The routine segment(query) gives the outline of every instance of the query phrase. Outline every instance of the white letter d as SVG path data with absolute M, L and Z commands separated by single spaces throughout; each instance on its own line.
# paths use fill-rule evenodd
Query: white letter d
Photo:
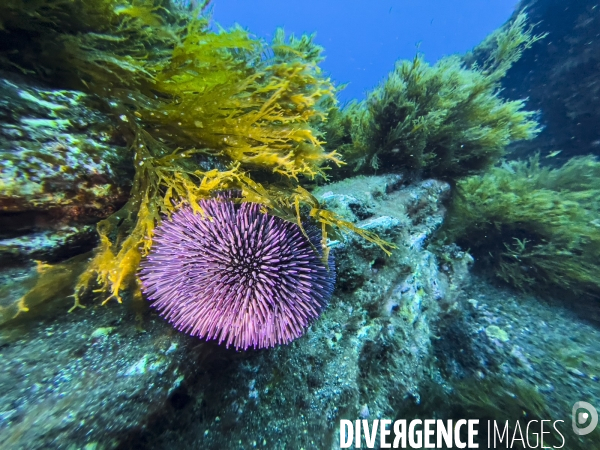
M 349 420 L 340 420 L 340 448 L 348 448 L 352 445 L 353 435 L 354 435 L 352 422 Z

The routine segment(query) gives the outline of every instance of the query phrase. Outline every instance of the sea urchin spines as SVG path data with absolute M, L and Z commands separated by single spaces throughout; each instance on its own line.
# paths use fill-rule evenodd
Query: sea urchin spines
M 143 290 L 155 308 L 181 331 L 240 349 L 269 347 L 287 343 L 300 336 L 308 325 L 319 316 L 333 291 L 335 280 L 334 264 L 331 257 L 327 267 L 315 251 L 320 245 L 317 229 L 307 229 L 308 239 L 297 224 L 260 212 L 260 205 L 249 203 L 237 204 L 223 197 L 199 202 L 204 214 L 195 214 L 190 206 L 184 206 L 156 229 L 151 252 L 143 261 L 140 274 Z

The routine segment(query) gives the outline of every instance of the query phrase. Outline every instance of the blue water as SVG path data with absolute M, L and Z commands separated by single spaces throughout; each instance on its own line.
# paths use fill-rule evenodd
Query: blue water
M 289 34 L 316 33 L 316 42 L 325 48 L 325 60 L 321 65 L 338 84 L 349 83 L 339 95 L 340 102 L 363 98 L 365 92 L 376 86 L 392 68 L 398 59 L 412 59 L 417 51 L 423 53 L 427 61 L 433 63 L 445 55 L 469 51 L 509 18 L 518 2 L 514 0 L 380 0 L 368 2 L 357 0 L 309 0 L 294 2 L 275 0 L 220 0 L 213 3 L 213 16 L 215 21 L 226 28 L 238 23 L 257 36 L 269 40 L 277 27 L 283 27 Z

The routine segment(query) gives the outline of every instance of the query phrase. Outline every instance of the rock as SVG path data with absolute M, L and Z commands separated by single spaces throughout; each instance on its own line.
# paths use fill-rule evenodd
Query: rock
M 587 436 L 575 436 L 570 428 L 573 403 L 583 400 L 594 405 L 600 404 L 600 385 L 594 375 L 600 373 L 600 352 L 597 344 L 600 339 L 600 331 L 597 326 L 599 309 L 597 305 L 588 305 L 573 298 L 560 299 L 540 298 L 530 294 L 516 293 L 505 287 L 498 287 L 477 276 L 472 276 L 470 282 L 463 285 L 463 290 L 457 300 L 462 307 L 442 316 L 438 328 L 439 338 L 434 344 L 439 373 L 431 379 L 435 387 L 429 387 L 434 394 L 418 413 L 426 418 L 435 413 L 437 418 L 476 417 L 514 422 L 523 418 L 564 421 L 559 428 L 566 438 L 566 446 L 573 449 L 596 448 L 600 434 L 598 430 Z M 478 308 L 467 307 L 475 298 Z
M 2 76 L 0 80 L 0 325 L 0 448 L 112 448 L 126 435 L 145 422 L 153 412 L 165 408 L 169 400 L 184 395 L 180 387 L 193 371 L 193 356 L 202 353 L 197 342 L 177 333 L 162 320 L 150 315 L 141 328 L 136 326 L 136 313 L 130 308 L 117 305 L 89 308 L 68 315 L 73 282 L 85 266 L 86 254 L 96 243 L 95 223 L 111 214 L 127 200 L 132 174 L 129 151 L 118 138 L 109 116 L 95 110 L 91 99 L 81 92 L 47 89 L 12 76 Z M 138 318 L 146 305 L 137 299 Z M 22 314 L 28 306 L 31 310 L 26 315 Z
M 0 447 L 7 449 L 35 449 L 92 448 L 103 449 L 114 448 L 123 438 L 146 422 L 151 415 L 170 407 L 171 403 L 186 398 L 183 386 L 196 370 L 196 362 L 207 354 L 206 348 L 196 340 L 177 332 L 159 317 L 152 315 L 143 322 L 143 330 L 135 326 L 136 318 L 131 309 L 115 303 L 68 314 L 65 305 L 60 313 L 0 328 Z
M 491 339 L 495 339 L 501 342 L 508 342 L 510 339 L 508 334 L 506 331 L 495 325 L 490 325 L 485 329 L 487 336 Z
M 9 238 L 0 239 L 0 261 L 13 262 L 17 261 L 22 262 L 30 260 L 51 261 L 61 260 L 78 253 L 87 251 L 96 241 L 96 231 L 94 225 L 60 225 L 40 231 L 33 231 L 25 235 Z
M 527 296 L 515 297 L 511 291 L 493 286 L 478 277 L 467 277 L 472 258 L 455 246 L 436 247 L 429 242 L 443 220 L 448 184 L 430 180 L 404 185 L 394 176 L 357 177 L 319 188 L 313 194 L 360 227 L 368 227 L 399 246 L 389 258 L 379 248 L 353 235 L 342 236 L 335 244 L 339 281 L 329 307 L 301 338 L 286 346 L 255 351 L 238 352 L 179 333 L 137 299 L 126 298 L 126 306 L 110 304 L 66 314 L 66 301 L 57 301 L 50 314 L 40 311 L 34 320 L 13 321 L 0 329 L 0 445 L 6 448 L 184 448 L 339 448 L 339 419 L 418 417 L 497 417 L 499 421 L 530 417 L 566 420 L 574 400 L 599 401 L 598 330 L 564 305 Z M 572 440 L 570 448 L 587 448 L 584 436 L 579 447 Z
M 26 264 L 34 259 L 49 262 L 55 262 L 92 249 L 96 244 L 94 224 L 119 208 L 127 200 L 132 174 L 129 152 L 117 139 L 115 129 L 107 115 L 95 110 L 89 97 L 78 91 L 54 90 L 32 85 L 13 76 L 0 77 L 0 264 L 7 261 Z
M 600 40 L 598 33 L 600 26 L 600 12 L 597 0 L 581 0 L 574 2 L 565 2 L 561 0 L 521 0 L 515 15 L 525 8 L 531 24 L 536 24 L 535 33 L 549 32 L 548 36 L 534 45 L 510 70 L 502 82 L 504 89 L 503 94 L 512 99 L 528 98 L 527 109 L 541 111 L 540 119 L 544 129 L 535 140 L 520 142 L 515 147 L 519 155 L 529 155 L 540 150 L 543 156 L 559 150 L 563 150 L 555 159 L 563 161 L 575 155 L 596 154 L 600 151 L 600 129 L 597 125 L 600 121 Z

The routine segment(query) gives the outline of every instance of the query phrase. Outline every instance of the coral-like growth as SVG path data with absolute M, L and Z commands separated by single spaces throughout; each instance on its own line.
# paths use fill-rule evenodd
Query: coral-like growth
M 431 67 L 418 55 L 411 61 L 402 61 L 382 84 L 367 96 L 365 102 L 351 104 L 341 111 L 334 109 L 332 120 L 327 125 L 327 139 L 332 148 L 337 148 L 354 170 L 421 170 L 428 176 L 454 178 L 478 172 L 491 166 L 503 155 L 505 147 L 513 141 L 532 138 L 539 132 L 532 112 L 524 111 L 524 101 L 506 101 L 499 97 L 500 86 L 498 82 L 523 51 L 544 36 L 533 36 L 531 28 L 526 28 L 526 17 L 523 13 L 509 29 L 494 35 L 496 46 L 490 57 L 481 67 L 474 63 L 468 66 L 457 56 L 446 57 Z
M 261 212 L 259 204 L 245 203 L 236 206 L 231 199 L 221 198 L 200 201 L 201 214 L 196 214 L 191 206 L 183 206 L 156 230 L 153 248 L 142 264 L 141 277 L 144 291 L 160 313 L 181 330 L 200 337 L 217 340 L 237 349 L 264 348 L 287 343 L 300 336 L 308 324 L 317 318 L 333 291 L 335 276 L 332 256 L 325 265 L 313 244 L 319 245 L 319 232 L 314 228 L 309 228 L 307 237 L 298 225 Z
M 600 162 L 591 157 L 574 158 L 559 169 L 541 167 L 538 156 L 527 162 L 505 163 L 482 176 L 469 177 L 459 182 L 445 231 L 448 238 L 471 250 L 476 256 L 492 265 L 500 278 L 520 288 L 541 290 L 560 289 L 578 294 L 600 295 L 600 201 Z

